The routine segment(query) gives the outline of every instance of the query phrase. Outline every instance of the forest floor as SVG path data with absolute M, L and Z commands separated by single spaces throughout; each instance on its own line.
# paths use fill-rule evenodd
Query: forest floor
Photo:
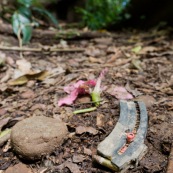
M 92 157 L 96 152 L 98 144 L 113 130 L 119 117 L 119 100 L 117 96 L 112 94 L 105 89 L 101 94 L 101 102 L 97 109 L 89 113 L 73 114 L 75 110 L 91 107 L 92 105 L 90 97 L 86 96 L 82 96 L 76 100 L 76 102 L 70 106 L 58 106 L 58 100 L 66 95 L 63 89 L 63 87 L 81 80 L 97 79 L 101 71 L 107 67 L 108 71 L 102 81 L 104 88 L 119 86 L 123 87 L 136 98 L 140 98 L 146 103 L 149 118 L 147 135 L 145 142 L 148 148 L 148 152 L 139 162 L 135 168 L 127 171 L 129 173 L 151 173 L 158 172 L 162 173 L 166 172 L 170 152 L 173 139 L 173 38 L 172 34 L 173 30 L 169 29 L 163 30 L 153 29 L 148 32 L 131 30 L 127 30 L 111 33 L 104 31 L 100 32 L 78 31 L 75 37 L 69 38 L 69 31 L 64 30 L 62 35 L 58 33 L 56 37 L 52 34 L 48 34 L 48 30 L 41 30 L 34 33 L 30 44 L 24 46 L 31 49 L 23 53 L 23 60 L 20 56 L 20 52 L 17 51 L 18 41 L 12 33 L 0 30 L 0 127 L 2 131 L 8 128 L 12 128 L 17 122 L 28 117 L 41 115 L 55 118 L 59 117 L 67 124 L 69 133 L 73 135 L 67 138 L 61 146 L 57 148 L 54 152 L 46 156 L 40 161 L 30 163 L 19 159 L 13 151 L 9 140 L 1 145 L 0 152 L 0 172 L 10 173 L 9 168 L 18 169 L 13 165 L 18 165 L 19 169 L 23 171 L 22 163 L 28 166 L 27 170 L 35 173 L 54 173 L 58 172 L 67 173 L 109 173 L 114 172 L 92 162 Z M 49 48 L 59 48 L 62 52 L 51 52 Z M 27 80 L 20 79 L 13 80 L 22 75 L 27 76 Z M 78 126 L 83 128 L 83 134 L 77 131 Z M 34 71 L 35 76 L 28 76 L 30 70 Z M 42 47 L 42 51 L 33 51 L 33 48 L 37 49 Z M 86 127 L 93 127 L 88 132 Z M 5 47 L 10 50 L 4 50 Z M 68 49 L 72 50 L 70 53 Z

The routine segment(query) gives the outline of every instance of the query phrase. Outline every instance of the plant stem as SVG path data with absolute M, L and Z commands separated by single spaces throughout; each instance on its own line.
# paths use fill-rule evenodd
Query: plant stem
M 22 44 L 21 31 L 21 27 L 20 25 L 17 36 L 19 43 L 19 48 L 22 49 Z M 20 58 L 23 58 L 23 54 L 21 50 L 20 53 Z
M 74 111 L 73 113 L 76 114 L 90 112 L 96 110 L 96 107 L 90 107 L 92 108 L 88 108 Z

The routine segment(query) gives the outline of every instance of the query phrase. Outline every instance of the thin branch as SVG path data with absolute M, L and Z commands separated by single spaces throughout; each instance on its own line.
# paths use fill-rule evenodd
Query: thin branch
M 15 51 L 30 52 L 28 51 L 33 52 L 82 52 L 86 50 L 82 48 L 72 48 L 74 49 L 69 48 L 63 49 L 62 47 L 62 49 L 47 47 L 49 48 L 36 48 L 20 47 L 13 47 L 1 46 L 0 44 L 0 50 Z
M 173 144 L 172 142 L 171 149 L 168 162 L 167 172 L 165 173 L 173 173 Z
M 112 34 L 108 32 L 90 31 L 69 30 L 65 31 L 53 30 L 48 30 L 34 29 L 32 37 L 35 38 L 42 38 L 47 39 L 45 38 L 59 39 L 64 39 L 68 40 L 68 39 L 72 40 L 79 39 L 90 39 L 104 37 L 114 37 L 114 34 Z M 5 33 L 10 35 L 14 35 L 12 27 L 10 24 L 7 24 L 3 22 L 0 22 L 1 26 L 0 27 L 0 33 Z M 118 37 L 119 39 L 119 35 L 117 36 L 116 34 L 116 38 Z

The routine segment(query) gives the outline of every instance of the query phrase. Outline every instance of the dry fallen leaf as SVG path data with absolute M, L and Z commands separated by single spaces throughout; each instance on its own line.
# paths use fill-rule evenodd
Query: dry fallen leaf
M 110 54 L 114 53 L 114 54 L 118 51 L 120 50 L 118 49 L 117 48 L 113 46 L 109 46 L 107 49 L 107 53 Z
M 32 98 L 35 97 L 35 93 L 31 90 L 29 89 L 27 90 L 21 94 L 21 98 L 26 99 Z
M 123 57 L 124 56 L 121 50 L 117 48 L 114 48 L 114 51 L 112 55 L 112 52 L 110 58 L 107 59 L 107 63 L 113 63 L 119 58 Z M 109 50 L 109 49 L 108 48 L 108 50 Z
M 100 38 L 95 38 L 94 41 L 96 43 L 106 45 L 111 45 L 113 40 L 113 38 L 109 37 L 102 37 Z
M 100 63 L 101 64 L 105 62 L 99 58 L 95 58 L 91 56 L 89 58 L 89 62 L 94 63 Z
M 32 111 L 36 110 L 37 109 L 41 110 L 45 110 L 46 106 L 45 104 L 37 103 L 39 104 L 35 104 L 29 109 Z
M 78 126 L 76 129 L 76 134 L 80 134 L 85 133 L 87 132 L 91 134 L 96 135 L 98 132 L 95 128 L 91 127 Z
M 99 113 L 100 114 L 97 114 L 96 124 L 99 128 L 100 127 L 104 126 L 105 121 L 104 120 L 105 115 L 104 117 L 104 115 Z
M 9 85 L 22 85 L 28 82 L 29 81 L 27 77 L 26 76 L 25 74 L 24 76 L 22 76 L 14 80 L 8 82 Z
M 3 108 L 0 108 L 0 117 L 4 115 L 5 113 L 6 115 L 7 110 Z
M 124 87 L 120 86 L 112 85 L 107 87 L 109 88 L 105 91 L 107 92 L 113 96 L 114 96 L 118 99 L 126 100 L 131 99 L 134 97 L 129 93 L 127 91 Z
M 50 75 L 49 71 L 45 70 L 43 71 L 41 71 L 41 72 L 30 75 L 29 78 L 31 77 L 31 79 L 35 79 L 41 81 L 43 81 L 46 77 Z
M 14 66 L 15 62 L 13 58 L 11 57 L 7 57 L 6 62 L 8 64 L 11 66 Z
M 60 169 L 61 172 L 63 168 L 67 167 L 70 171 L 72 173 L 81 173 L 81 172 L 77 164 L 73 163 L 69 160 L 67 160 L 67 161 L 57 167 Z
M 173 110 L 173 101 L 171 100 L 172 101 L 168 101 L 164 103 L 164 106 L 168 106 L 169 107 L 168 110 Z
M 86 49 L 85 54 L 86 55 L 93 57 L 96 57 L 100 55 L 101 54 L 100 50 L 93 47 L 90 47 Z
M 159 48 L 152 46 L 145 46 L 147 47 L 143 47 L 140 51 L 140 54 L 146 54 L 148 52 L 153 52 L 157 50 Z
M 69 168 L 72 173 L 81 173 L 81 171 L 79 169 L 78 165 L 70 162 L 66 162 L 65 165 L 65 167 Z
M 147 95 L 142 95 L 134 99 L 134 101 L 140 101 L 144 102 L 147 108 L 149 108 L 153 106 L 156 102 L 155 98 L 151 96 Z
M 140 95 L 141 95 L 143 94 L 136 89 L 137 88 L 133 89 L 132 89 L 129 83 L 130 82 L 128 82 L 125 87 L 127 91 L 131 93 L 132 95 L 136 97 Z
M 43 81 L 50 73 L 46 70 L 39 72 L 34 72 L 27 74 L 24 75 L 19 77 L 16 79 L 8 82 L 9 85 L 21 85 L 25 84 L 30 80 L 36 80 Z
M 26 74 L 30 72 L 31 68 L 31 63 L 26 60 L 27 59 L 20 59 L 22 60 L 17 60 L 16 63 L 18 67 L 19 70 L 24 74 Z
M 85 160 L 85 156 L 84 156 L 80 154 L 76 155 L 73 155 L 72 161 L 75 163 L 79 163 L 84 161 Z
M 107 61 L 106 63 L 110 63 L 108 64 L 113 63 L 115 62 L 117 58 L 120 58 L 115 54 L 111 55 L 111 56 Z
M 143 71 L 142 67 L 141 66 L 141 61 L 136 59 L 133 59 L 131 62 L 132 68 L 135 68 L 139 70 L 139 71 Z
M 9 68 L 6 72 L 5 76 L 2 77 L 0 81 L 2 83 L 8 81 L 11 77 L 14 72 L 12 68 Z
M 92 151 L 89 149 L 84 147 L 84 154 L 92 156 L 90 155 L 92 155 Z

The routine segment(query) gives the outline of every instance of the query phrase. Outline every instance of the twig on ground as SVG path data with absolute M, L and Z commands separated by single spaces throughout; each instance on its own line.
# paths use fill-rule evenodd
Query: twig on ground
M 167 171 L 166 173 L 173 173 L 173 143 L 172 141 L 171 151 L 170 152 L 168 164 Z
M 35 38 L 42 38 L 47 39 L 45 38 L 60 39 L 90 39 L 104 37 L 113 37 L 113 35 L 112 34 L 108 32 L 90 31 L 71 30 L 59 31 L 61 30 L 48 30 L 34 29 L 32 37 Z M 0 29 L 0 33 L 5 33 L 10 35 L 14 35 L 13 30 L 11 25 L 0 21 L 1 26 Z
M 15 51 L 26 52 L 30 52 L 28 51 L 33 52 L 82 52 L 86 50 L 82 48 L 70 48 L 62 49 L 47 47 L 49 48 L 36 48 L 20 47 L 13 47 L 1 46 L 0 44 L 0 50 Z

